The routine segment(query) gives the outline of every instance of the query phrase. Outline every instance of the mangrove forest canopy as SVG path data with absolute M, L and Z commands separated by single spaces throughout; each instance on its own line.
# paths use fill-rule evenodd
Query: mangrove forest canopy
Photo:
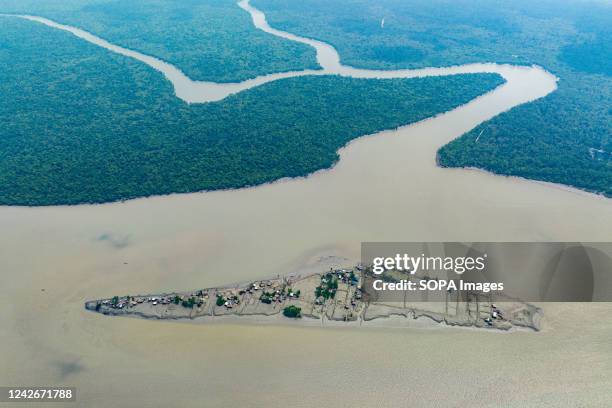
M 63 32 L 37 23 L 14 18 L 5 18 L 0 29 L 0 63 L 4 68 L 0 89 L 0 192 L 0 205 L 46 205 L 108 202 L 152 195 L 244 187 L 287 177 L 302 176 L 333 165 L 338 159 L 337 150 L 354 138 L 421 120 L 461 105 L 503 83 L 502 77 L 492 74 L 462 75 L 416 79 L 360 80 L 333 76 L 301 77 L 272 82 L 209 104 L 186 104 L 175 96 L 171 85 L 160 73 L 137 61 L 113 53 Z
M 97 203 L 161 194 L 243 187 L 287 177 L 302 176 L 334 164 L 339 148 L 358 136 L 411 123 L 454 108 L 498 86 L 503 81 L 496 75 L 470 75 L 404 80 L 360 80 L 330 76 L 294 78 L 270 83 L 211 104 L 187 105 L 175 97 L 169 81 L 148 66 L 100 48 L 66 33 L 16 18 L 2 17 L 0 28 L 0 61 L 4 70 L 0 88 L 0 205 L 39 205 Z M 483 168 L 496 173 L 561 183 L 612 196 L 612 74 L 609 56 L 612 39 L 612 6 L 603 2 L 546 0 L 534 3 L 525 0 L 494 2 L 483 0 L 377 0 L 252 0 L 253 5 L 264 11 L 273 27 L 334 44 L 346 65 L 367 68 L 396 69 L 484 62 L 539 65 L 559 76 L 559 89 L 546 97 L 515 108 L 484 123 L 440 149 L 437 160 L 442 166 Z M 253 26 L 250 16 L 232 0 L 130 0 L 0 0 L 0 12 L 35 14 L 82 28 L 110 41 L 172 63 L 194 80 L 234 82 L 273 72 L 318 68 L 313 48 L 264 33 Z
M 336 48 L 345 64 L 365 68 L 395 69 L 453 65 L 484 62 L 508 63 L 516 65 L 540 65 L 560 78 L 557 90 L 544 98 L 515 108 L 488 121 L 442 148 L 438 157 L 440 165 L 454 167 L 478 167 L 497 173 L 565 184 L 612 196 L 612 30 L 612 3 L 600 1 L 515 0 L 509 1 L 465 0 L 302 0 L 252 0 L 253 4 L 265 11 L 271 25 L 280 29 L 328 42 Z

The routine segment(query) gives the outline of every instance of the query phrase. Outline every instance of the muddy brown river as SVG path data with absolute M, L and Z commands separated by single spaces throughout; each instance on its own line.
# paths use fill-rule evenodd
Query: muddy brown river
M 0 207 L 0 258 L 2 262 L 0 296 L 1 385 L 68 385 L 78 387 L 78 402 L 69 406 L 95 407 L 110 406 L 175 407 L 230 406 L 423 406 L 424 402 L 444 407 L 607 406 L 612 388 L 612 306 L 608 304 L 542 304 L 545 316 L 541 333 L 520 332 L 504 334 L 456 328 L 349 328 L 219 324 L 209 325 L 107 317 L 84 311 L 84 300 L 119 295 L 194 289 L 307 269 L 312 270 L 356 261 L 361 241 L 611 241 L 612 200 L 556 185 L 498 176 L 476 170 L 438 168 L 435 163 L 436 149 L 480 123 L 519 104 L 541 97 L 555 89 L 555 78 L 540 68 L 488 65 L 508 79 L 505 85 L 459 108 L 417 124 L 360 138 L 341 150 L 341 161 L 332 169 L 303 178 L 286 180 L 248 189 L 156 197 L 103 205 L 41 208 Z

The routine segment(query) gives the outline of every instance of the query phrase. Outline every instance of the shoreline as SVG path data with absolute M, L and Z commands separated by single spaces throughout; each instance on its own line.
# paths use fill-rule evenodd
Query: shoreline
M 433 319 L 427 316 L 409 317 L 395 314 L 387 317 L 372 320 L 355 322 L 347 322 L 331 320 L 323 320 L 312 318 L 305 318 L 298 320 L 288 320 L 278 315 L 260 315 L 238 316 L 234 315 L 218 316 L 202 316 L 191 318 L 178 318 L 170 319 L 150 317 L 134 314 L 126 315 L 120 317 L 142 320 L 194 325 L 235 326 L 239 327 L 246 326 L 264 326 L 288 328 L 324 329 L 341 330 L 446 330 L 450 331 L 461 330 L 499 334 L 529 333 L 536 334 L 542 330 L 525 327 L 515 326 L 505 329 L 486 327 L 477 327 L 468 325 L 450 324 Z
M 548 188 L 552 188 L 557 190 L 582 196 L 595 198 L 603 200 L 612 200 L 612 196 L 608 196 L 601 192 L 582 189 L 576 186 L 555 182 L 528 178 L 523 176 L 499 173 L 489 169 L 471 166 L 445 166 L 440 164 L 439 159 L 439 154 L 436 152 L 435 163 L 436 167 L 442 169 L 455 170 L 459 170 L 467 172 L 472 172 L 497 177 L 501 177 L 522 182 L 526 182 L 535 183 Z

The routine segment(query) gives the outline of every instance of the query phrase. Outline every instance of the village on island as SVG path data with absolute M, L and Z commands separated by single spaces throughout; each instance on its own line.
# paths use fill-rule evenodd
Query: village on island
M 327 272 L 293 276 L 282 276 L 221 287 L 152 295 L 117 295 L 110 298 L 85 302 L 85 309 L 112 316 L 130 316 L 151 319 L 209 319 L 218 320 L 224 317 L 235 317 L 242 320 L 252 318 L 259 323 L 267 319 L 273 322 L 307 321 L 343 325 L 364 325 L 374 321 L 379 325 L 400 325 L 418 320 L 426 320 L 435 324 L 505 330 L 516 328 L 525 328 L 537 331 L 540 327 L 541 310 L 533 305 L 514 299 L 494 299 L 491 294 L 473 291 L 442 291 L 438 299 L 411 299 L 407 297 L 387 299 L 379 298 L 366 288 L 375 276 L 369 268 L 359 265 L 349 268 L 331 269 Z

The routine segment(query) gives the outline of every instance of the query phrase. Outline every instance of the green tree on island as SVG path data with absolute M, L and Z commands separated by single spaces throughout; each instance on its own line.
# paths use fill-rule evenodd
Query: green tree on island
M 283 315 L 290 318 L 301 318 L 301 308 L 293 305 L 292 305 L 285 307 L 283 310 Z

